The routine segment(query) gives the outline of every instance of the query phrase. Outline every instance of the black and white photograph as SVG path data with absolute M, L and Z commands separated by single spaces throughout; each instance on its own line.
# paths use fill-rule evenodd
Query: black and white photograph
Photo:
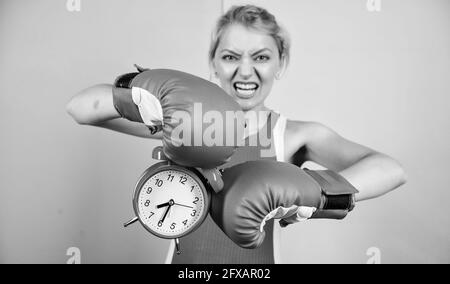
M 207 282 L 220 279 L 277 279 L 278 264 L 450 264 L 450 166 L 450 1 L 446 0 L 113 0 L 0 0 L 0 264 L 160 264 L 170 269 L 170 279 L 188 279 Z

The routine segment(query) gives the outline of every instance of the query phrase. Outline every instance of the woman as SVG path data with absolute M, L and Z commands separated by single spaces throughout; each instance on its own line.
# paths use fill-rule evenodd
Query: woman
M 232 8 L 220 18 L 213 34 L 209 57 L 211 67 L 221 86 L 229 95 L 235 99 L 246 113 L 257 112 L 264 115 L 264 119 L 247 131 L 247 139 L 257 136 L 262 130 L 267 131 L 272 140 L 269 149 L 258 140 L 257 145 L 240 147 L 225 168 L 248 160 L 269 159 L 288 162 L 301 166 L 305 161 L 312 161 L 339 173 L 360 192 L 355 196 L 357 202 L 381 196 L 405 183 L 407 178 L 400 164 L 388 156 L 343 138 L 331 129 L 319 123 L 289 120 L 265 106 L 265 101 L 271 91 L 274 81 L 281 78 L 284 70 L 288 66 L 290 45 L 287 36 L 278 24 L 274 16 L 264 9 L 250 5 Z M 183 251 L 181 255 L 175 255 L 171 246 L 166 263 L 279 263 L 279 243 L 278 234 L 279 228 L 275 222 L 269 222 L 266 226 L 267 237 L 260 248 L 252 250 L 242 249 L 229 240 L 208 217 L 199 229 L 182 239 Z M 121 119 L 113 105 L 111 85 L 97 85 L 81 92 L 74 97 L 68 105 L 68 111 L 78 123 L 103 127 L 128 134 L 160 140 L 160 134 L 151 135 L 146 126 Z

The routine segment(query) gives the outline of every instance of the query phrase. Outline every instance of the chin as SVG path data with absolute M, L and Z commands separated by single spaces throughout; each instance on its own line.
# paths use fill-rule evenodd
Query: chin
M 243 111 L 248 111 L 253 109 L 257 107 L 258 105 L 257 103 L 238 99 L 237 101 L 240 106 L 241 107 Z
M 241 107 L 243 111 L 250 111 L 253 107 L 252 106 L 242 105 L 241 103 Z

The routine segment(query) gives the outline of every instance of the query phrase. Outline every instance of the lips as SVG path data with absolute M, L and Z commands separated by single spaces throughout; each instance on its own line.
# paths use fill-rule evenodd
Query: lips
M 259 85 L 255 83 L 251 82 L 237 82 L 233 84 L 233 86 L 236 92 L 238 97 L 246 99 L 253 97 L 253 96 L 259 87 Z

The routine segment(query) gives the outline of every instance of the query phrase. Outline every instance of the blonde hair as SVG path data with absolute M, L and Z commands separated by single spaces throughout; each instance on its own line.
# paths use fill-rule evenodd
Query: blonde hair
M 263 8 L 252 5 L 246 5 L 244 6 L 233 6 L 221 17 L 219 19 L 212 35 L 209 53 L 209 61 L 211 62 L 214 58 L 222 36 L 227 27 L 233 24 L 240 24 L 248 28 L 249 28 L 264 32 L 272 37 L 275 41 L 278 48 L 280 60 L 284 57 L 288 64 L 290 57 L 290 40 L 287 33 L 278 23 L 273 15 Z

